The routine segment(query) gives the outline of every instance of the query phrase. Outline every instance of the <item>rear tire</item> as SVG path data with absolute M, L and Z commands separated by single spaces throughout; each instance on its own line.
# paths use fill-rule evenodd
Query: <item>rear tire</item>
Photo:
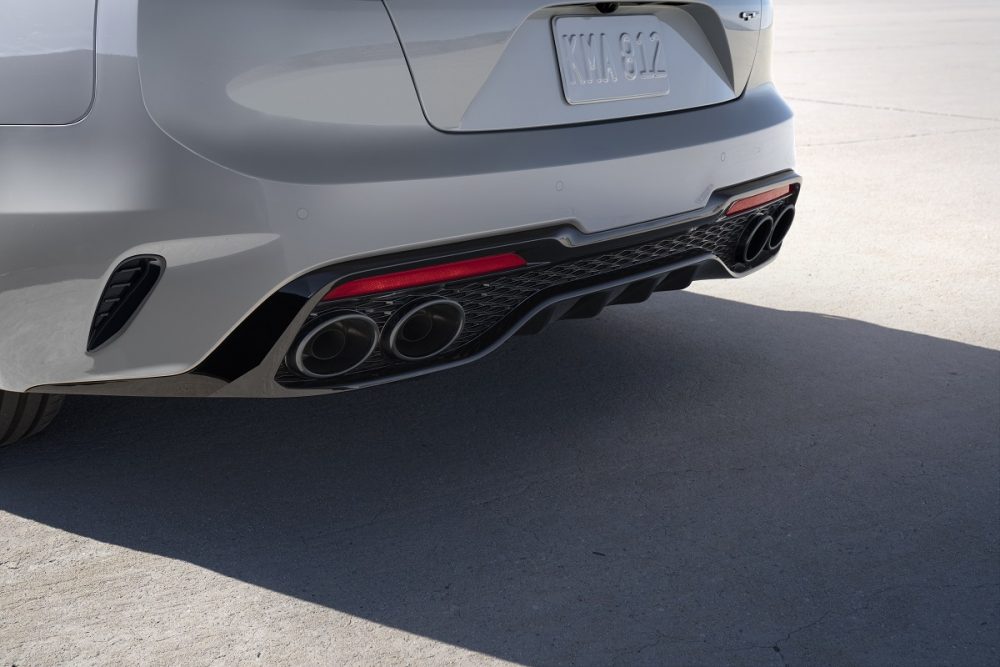
M 43 430 L 52 422 L 62 407 L 64 397 L 60 395 L 14 393 L 0 390 L 0 447 L 5 447 L 31 437 Z

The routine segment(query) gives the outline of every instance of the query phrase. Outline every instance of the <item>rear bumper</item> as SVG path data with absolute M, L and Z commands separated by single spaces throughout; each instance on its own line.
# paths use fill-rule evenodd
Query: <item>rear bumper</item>
M 0 323 L 0 389 L 23 392 L 38 386 L 91 385 L 169 377 L 190 378 L 285 288 L 323 269 L 463 244 L 481 247 L 494 239 L 559 231 L 587 243 L 660 225 L 666 216 L 693 211 L 707 216 L 719 189 L 794 169 L 792 112 L 771 84 L 752 85 L 739 100 L 712 108 L 592 125 L 456 136 L 429 127 L 410 86 L 391 125 L 328 123 L 252 114 L 253 126 L 225 126 L 217 132 L 177 134 L 150 113 L 141 80 L 142 61 L 135 41 L 136 1 L 98 2 L 97 96 L 90 114 L 78 124 L 54 127 L 0 127 Z M 91 324 L 110 278 L 123 261 L 140 255 L 162 258 L 165 269 L 141 309 L 114 341 L 88 352 Z M 244 394 L 271 395 L 260 381 Z M 180 395 L 218 392 L 185 386 Z
M 779 250 L 767 250 L 748 263 L 738 250 L 755 221 L 795 205 L 802 180 L 792 172 L 784 173 L 714 193 L 707 209 L 600 234 L 583 234 L 569 225 L 336 265 L 311 272 L 282 287 L 251 314 L 207 359 L 189 373 L 161 378 L 35 387 L 38 392 L 173 396 L 264 397 L 311 395 L 351 390 L 417 377 L 475 361 L 495 350 L 516 333 L 536 333 L 557 319 L 595 317 L 605 306 L 646 301 L 655 292 L 684 289 L 695 280 L 744 277 L 772 262 Z M 446 353 L 429 360 L 417 362 L 394 360 L 381 344 L 367 361 L 346 375 L 328 379 L 312 379 L 296 372 L 289 363 L 289 352 L 315 324 L 344 313 L 360 314 L 373 319 L 385 336 L 388 321 L 414 304 L 434 299 L 449 299 L 466 309 L 465 330 Z M 325 303 L 321 298 L 335 286 L 356 278 L 504 252 L 515 252 L 529 261 L 528 267 L 500 274 Z M 732 202 L 782 185 L 791 185 L 791 195 L 738 215 L 724 215 Z

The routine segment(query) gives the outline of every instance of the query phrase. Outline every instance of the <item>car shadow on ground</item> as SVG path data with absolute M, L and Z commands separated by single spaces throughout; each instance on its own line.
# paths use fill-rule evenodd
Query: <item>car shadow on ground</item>
M 689 663 L 750 662 L 987 663 L 996 660 L 1000 356 L 994 351 L 843 319 L 766 309 L 692 294 L 671 294 L 629 309 L 611 309 L 595 320 L 558 324 L 541 336 L 519 339 L 481 363 L 427 379 L 346 395 L 287 402 L 71 398 L 58 424 L 33 444 L 0 454 L 0 510 L 89 538 L 186 561 L 234 578 L 436 640 L 521 663 Z

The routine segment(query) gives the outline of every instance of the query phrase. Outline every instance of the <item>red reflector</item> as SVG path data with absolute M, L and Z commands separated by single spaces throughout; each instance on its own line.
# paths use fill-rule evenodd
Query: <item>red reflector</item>
M 526 266 L 526 260 L 515 253 L 504 254 L 455 262 L 393 273 L 350 281 L 335 287 L 324 297 L 322 301 L 329 301 L 446 282 L 509 270 Z
M 726 212 L 726 216 L 731 216 L 760 207 L 787 196 L 792 193 L 792 185 L 785 185 L 748 198 L 738 200 L 731 205 Z

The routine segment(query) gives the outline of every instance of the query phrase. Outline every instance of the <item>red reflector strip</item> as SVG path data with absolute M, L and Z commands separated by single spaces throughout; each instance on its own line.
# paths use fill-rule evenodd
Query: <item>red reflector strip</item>
M 731 205 L 726 211 L 726 215 L 730 216 L 745 212 L 760 207 L 778 200 L 791 194 L 792 192 L 792 185 L 785 185 L 748 198 L 738 200 Z
M 526 260 L 515 253 L 508 253 L 499 255 L 460 261 L 354 280 L 335 286 L 322 300 L 328 301 L 374 294 L 474 277 L 519 268 L 527 265 Z

